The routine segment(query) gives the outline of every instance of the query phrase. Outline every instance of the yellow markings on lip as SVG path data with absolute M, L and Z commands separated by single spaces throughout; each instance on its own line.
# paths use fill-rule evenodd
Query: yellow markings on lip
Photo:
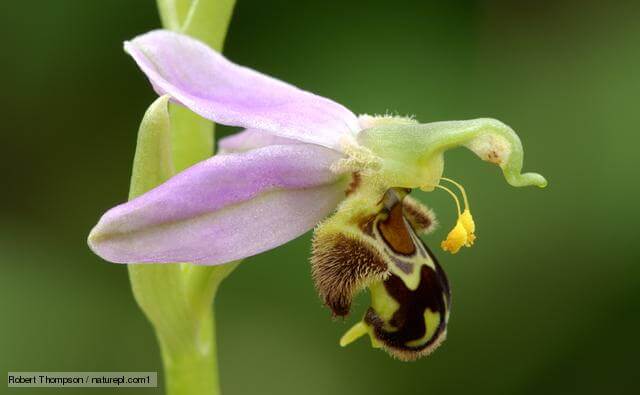
M 405 345 L 409 347 L 420 347 L 429 342 L 436 332 L 440 324 L 441 319 L 440 314 L 431 310 L 427 308 L 424 313 L 424 320 L 426 327 L 425 335 L 419 339 L 413 340 L 406 343 Z
M 387 324 L 392 318 L 394 313 L 400 308 L 400 304 L 394 298 L 390 297 L 382 281 L 370 285 L 371 302 L 371 306 L 376 312 L 379 317 Z M 389 327 L 383 329 L 391 331 L 397 329 Z

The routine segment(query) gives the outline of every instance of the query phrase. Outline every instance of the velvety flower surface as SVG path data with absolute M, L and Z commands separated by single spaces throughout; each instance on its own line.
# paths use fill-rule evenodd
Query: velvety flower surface
M 508 125 L 491 118 L 421 124 L 411 118 L 356 115 L 343 106 L 253 70 L 234 64 L 196 39 L 162 30 L 145 34 L 125 43 L 125 49 L 148 77 L 155 90 L 204 117 L 221 124 L 242 127 L 243 131 L 219 141 L 220 153 L 180 173 L 158 187 L 105 213 L 91 232 L 88 243 L 95 253 L 109 261 L 118 263 L 175 262 L 215 265 L 250 256 L 279 246 L 315 227 L 312 263 L 313 276 L 320 295 L 335 315 L 347 315 L 353 294 L 368 286 L 373 303 L 363 320 L 347 333 L 341 342 L 344 346 L 363 334 L 370 334 L 374 346 L 383 348 L 400 359 L 409 360 L 428 354 L 445 339 L 451 299 L 448 281 L 434 255 L 418 236 L 435 228 L 434 213 L 407 194 L 416 187 L 429 192 L 437 188 L 449 192 L 456 202 L 458 221 L 441 246 L 454 254 L 476 241 L 476 227 L 463 186 L 443 176 L 445 151 L 462 145 L 484 160 L 500 167 L 507 181 L 513 186 L 546 185 L 546 180 L 537 173 L 522 173 L 523 151 L 519 138 Z M 441 180 L 451 184 L 463 194 L 464 207 L 450 188 L 441 184 Z

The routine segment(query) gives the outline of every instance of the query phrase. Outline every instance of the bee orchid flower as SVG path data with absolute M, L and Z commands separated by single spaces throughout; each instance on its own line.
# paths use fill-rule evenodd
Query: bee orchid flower
M 218 265 L 273 249 L 314 228 L 312 274 L 320 296 L 335 316 L 347 316 L 354 293 L 369 287 L 372 303 L 363 320 L 350 329 L 341 341 L 344 346 L 364 334 L 371 336 L 372 344 L 401 359 L 412 360 L 429 353 L 444 339 L 452 299 L 446 277 L 432 252 L 419 237 L 433 229 L 436 222 L 432 211 L 408 195 L 413 188 L 428 191 L 443 189 L 453 196 L 458 208 L 458 221 L 441 247 L 453 253 L 475 241 L 475 227 L 464 188 L 456 182 L 443 177 L 445 151 L 463 145 L 485 161 L 498 165 L 512 186 L 547 185 L 544 177 L 533 173 L 522 174 L 523 152 L 519 137 L 505 123 L 489 118 L 421 124 L 407 117 L 356 115 L 344 106 L 232 62 L 199 41 L 184 35 L 162 30 L 150 32 L 125 43 L 125 48 L 149 79 L 156 92 L 217 123 L 240 127 L 245 130 L 219 141 L 220 153 L 187 169 L 143 195 L 106 212 L 89 235 L 89 245 L 100 257 L 115 263 L 150 263 L 189 262 L 199 265 Z M 451 186 L 462 192 L 463 204 L 458 198 Z

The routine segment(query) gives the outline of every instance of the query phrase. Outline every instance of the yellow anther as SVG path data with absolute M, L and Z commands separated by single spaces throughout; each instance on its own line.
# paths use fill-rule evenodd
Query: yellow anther
M 444 241 L 442 241 L 441 246 L 443 250 L 456 254 L 462 247 L 468 244 L 468 234 L 459 217 L 457 222 L 455 226 L 449 233 Z
M 465 207 L 463 212 L 461 209 L 460 203 L 455 193 L 448 188 L 440 185 L 435 185 L 435 187 L 442 189 L 449 193 L 455 201 L 458 214 L 458 216 L 455 227 L 450 231 L 446 238 L 441 244 L 443 249 L 452 253 L 453 254 L 457 253 L 463 246 L 469 247 L 473 245 L 476 238 L 475 233 L 475 223 L 471 214 L 468 200 L 466 192 L 462 185 L 450 179 L 442 177 L 441 179 L 449 182 L 453 184 L 461 191 Z
M 467 241 L 465 246 L 469 247 L 472 246 L 476 238 L 475 233 L 475 223 L 469 209 L 467 207 L 462 214 L 459 219 L 467 234 Z

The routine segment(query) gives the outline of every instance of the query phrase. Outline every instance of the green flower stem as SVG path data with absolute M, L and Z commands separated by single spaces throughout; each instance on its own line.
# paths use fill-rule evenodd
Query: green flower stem
M 195 334 L 191 334 L 195 341 L 178 351 L 172 349 L 160 337 L 159 341 L 161 348 L 164 367 L 166 390 L 167 394 L 176 395 L 214 394 L 220 394 L 218 370 L 217 369 L 214 315 L 213 311 L 209 311 L 206 315 L 202 316 Z
M 166 264 L 136 264 L 128 266 L 133 293 L 137 302 L 154 327 L 160 345 L 164 368 L 166 389 L 168 395 L 218 395 L 220 391 L 217 367 L 214 312 L 212 306 L 218 288 L 223 279 L 237 266 L 238 262 L 218 266 L 197 266 L 186 263 Z M 130 199 L 140 195 L 165 181 L 176 173 L 213 155 L 214 142 L 213 123 L 200 117 L 186 109 L 168 102 L 169 98 L 165 96 L 158 99 L 149 107 L 140 126 L 131 180 Z M 190 35 L 205 42 L 215 49 L 221 51 L 235 0 L 158 0 L 158 6 L 164 27 Z

